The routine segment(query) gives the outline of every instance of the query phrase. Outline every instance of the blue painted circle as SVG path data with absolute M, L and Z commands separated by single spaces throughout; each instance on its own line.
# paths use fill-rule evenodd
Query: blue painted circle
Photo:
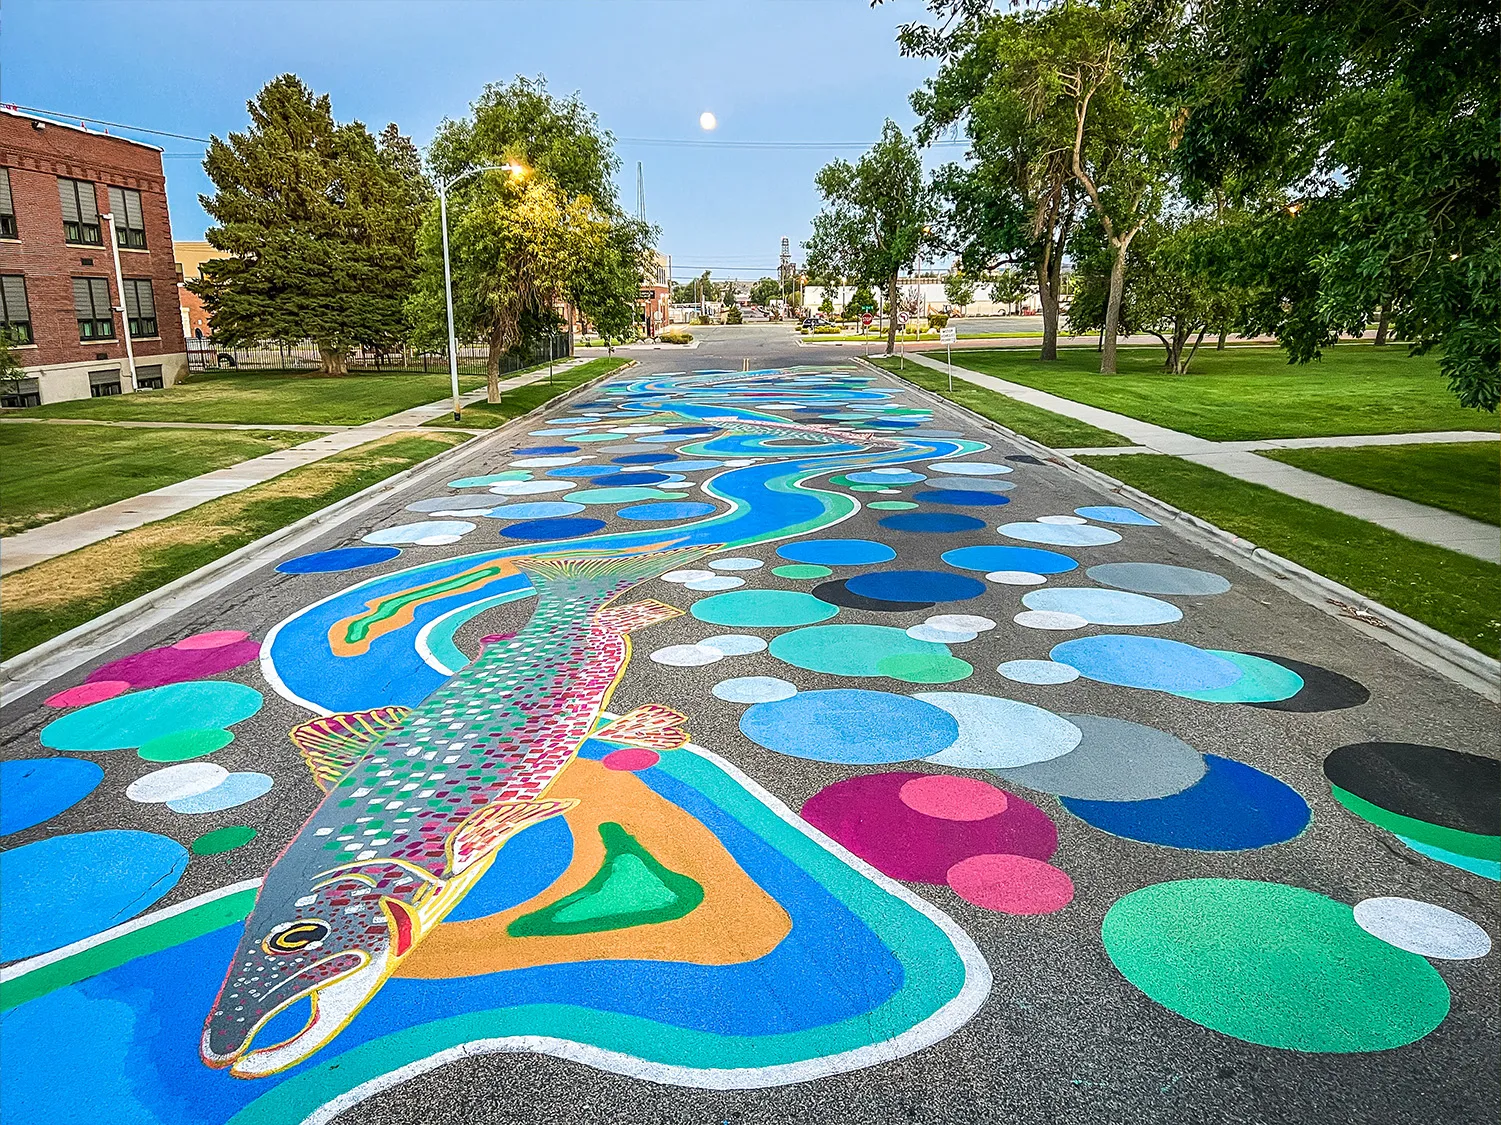
M 677 455 L 669 453 L 635 453 L 612 458 L 613 462 L 619 465 L 648 465 L 677 460 Z
M 896 551 L 885 544 L 863 539 L 812 539 L 786 544 L 776 550 L 778 556 L 793 562 L 829 565 L 863 565 L 888 561 L 896 557 Z
M 716 432 L 715 427 L 705 426 L 680 426 L 666 429 L 664 433 L 668 435 L 681 436 L 702 435 Z
M 58 757 L 51 758 L 11 760 L 0 764 L 0 835 L 7 835 L 46 821 L 81 800 L 96 788 L 103 776 L 103 769 L 94 762 L 78 759 Z
M 692 518 L 712 514 L 716 509 L 713 504 L 698 502 L 679 502 L 666 501 L 635 505 L 620 509 L 616 514 L 623 519 L 637 521 L 654 521 Z
M 611 476 L 622 472 L 621 468 L 616 465 L 574 465 L 550 469 L 545 472 L 544 476 L 568 479 L 590 479 L 598 477 Z
M 926 603 L 966 600 L 984 593 L 987 587 L 984 582 L 967 576 L 944 572 L 920 570 L 896 570 L 865 573 L 846 580 L 845 587 L 850 593 L 880 601 Z
M 507 538 L 532 541 L 563 539 L 591 534 L 605 527 L 605 522 L 597 519 L 560 517 L 526 520 L 501 528 L 500 535 Z
M 930 503 L 958 506 L 1000 506 L 1010 502 L 1009 497 L 996 492 L 976 490 L 934 489 L 914 493 L 913 499 Z
M 157 834 L 132 830 L 107 830 L 49 837 L 0 853 L 0 897 L 6 906 L 0 913 L 0 960 L 9 961 L 34 956 L 86 938 L 132 918 L 154 904 L 175 886 L 188 864 L 189 853 L 180 843 Z
M 846 764 L 885 764 L 925 757 L 943 750 L 959 738 L 958 721 L 940 708 L 904 695 L 856 688 L 802 692 L 783 700 L 753 705 L 742 716 L 739 727 L 745 735 L 766 748 L 800 758 Z
M 897 473 L 884 473 L 872 471 L 864 471 L 846 474 L 848 480 L 858 483 L 894 486 L 916 483 L 927 479 L 925 475 L 913 472 Z
M 1039 574 L 1053 574 L 1066 572 L 1077 568 L 1078 562 L 1065 554 L 1041 549 L 1004 546 L 978 545 L 953 549 L 942 554 L 942 561 L 957 568 L 985 572 L 1004 570 L 1024 571 Z
M 639 486 L 660 483 L 668 480 L 669 476 L 663 473 L 648 471 L 622 472 L 611 476 L 610 486 Z
M 376 564 L 400 556 L 399 548 L 388 546 L 338 548 L 295 557 L 284 561 L 275 567 L 277 572 L 297 574 L 338 572 Z
M 1305 800 L 1284 782 L 1249 765 L 1211 754 L 1204 754 L 1207 771 L 1199 781 L 1184 791 L 1166 797 L 1139 801 L 1092 801 L 1063 797 L 1060 802 L 1075 815 L 1098 829 L 1135 841 L 1193 850 L 1221 852 L 1258 848 L 1286 842 L 1302 833 L 1312 816 Z
M 556 455 L 577 452 L 580 447 L 573 445 L 544 445 L 519 448 L 513 451 L 516 455 Z
M 920 533 L 950 533 L 982 529 L 985 525 L 984 521 L 971 516 L 953 513 L 925 512 L 904 512 L 879 520 L 880 526 L 893 530 Z
M 1060 643 L 1051 650 L 1051 660 L 1077 668 L 1086 678 L 1110 684 L 1170 692 L 1203 691 L 1227 686 L 1240 678 L 1242 671 L 1237 665 L 1204 649 L 1170 639 L 1126 634 L 1107 634 L 1078 638 Z

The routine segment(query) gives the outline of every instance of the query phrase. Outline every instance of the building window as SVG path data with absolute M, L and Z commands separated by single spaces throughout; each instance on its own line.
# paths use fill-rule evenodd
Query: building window
M 151 389 L 164 389 L 163 368 L 159 363 L 154 365 L 136 366 L 136 385 L 138 390 Z
M 0 384 L 0 407 L 24 408 L 25 407 L 40 406 L 39 380 L 34 378 L 18 379 L 6 384 Z
M 107 188 L 111 212 L 114 218 L 117 242 L 120 248 L 146 249 L 146 236 L 140 195 L 139 191 L 112 187 Z
M 19 275 L 0 276 L 0 329 L 7 333 L 13 345 L 26 345 L 34 342 L 25 281 L 24 277 Z
M 89 371 L 91 397 L 107 397 L 120 395 L 122 391 L 119 369 Z
M 8 169 L 0 167 L 0 238 L 6 238 L 13 239 L 18 238 L 18 234 Z
M 151 279 L 124 279 L 125 304 L 129 326 L 131 338 L 152 337 L 159 335 Z
M 73 283 L 75 310 L 81 341 L 113 338 L 115 334 L 107 283 L 104 278 L 75 278 Z
M 59 177 L 58 184 L 64 227 L 65 241 L 69 243 L 92 245 L 102 245 L 94 183 Z

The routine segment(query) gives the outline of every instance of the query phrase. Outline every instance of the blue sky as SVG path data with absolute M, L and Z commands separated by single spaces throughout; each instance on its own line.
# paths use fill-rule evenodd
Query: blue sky
M 544 2 L 356 2 L 349 0 L 231 2 L 156 0 L 5 0 L 0 31 L 0 101 L 201 136 L 245 127 L 245 103 L 269 78 L 288 70 L 330 95 L 337 120 L 359 119 L 376 131 L 392 119 L 424 146 L 442 117 L 462 114 L 486 82 L 542 73 L 555 93 L 578 91 L 619 140 L 621 199 L 634 207 L 637 159 L 644 163 L 647 210 L 680 277 L 710 266 L 716 276 L 752 277 L 775 270 L 780 236 L 790 236 L 796 259 L 818 202 L 811 178 L 823 163 L 856 150 L 683 147 L 634 144 L 626 138 L 763 142 L 872 141 L 886 116 L 911 126 L 907 95 L 933 70 L 930 62 L 901 58 L 894 42 L 896 25 L 923 14 L 914 0 L 869 7 L 865 0 L 681 0 L 548 0 Z M 208 222 L 196 198 L 209 187 L 193 142 L 143 137 L 173 153 L 165 162 L 175 237 L 198 238 Z M 697 124 L 704 109 L 717 114 L 719 129 L 706 135 Z

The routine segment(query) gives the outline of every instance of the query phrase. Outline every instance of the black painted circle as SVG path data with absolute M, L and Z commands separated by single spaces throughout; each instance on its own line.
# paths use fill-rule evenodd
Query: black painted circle
M 874 599 L 854 593 L 847 589 L 844 580 L 832 580 L 820 584 L 811 591 L 813 596 L 824 602 L 842 607 L 884 613 L 900 613 L 933 608 L 935 602 L 893 602 Z
M 1370 693 L 1362 684 L 1348 677 L 1321 667 L 1286 657 L 1260 653 L 1247 653 L 1277 664 L 1294 672 L 1304 680 L 1304 687 L 1292 697 L 1279 701 L 1250 703 L 1249 706 L 1294 713 L 1312 713 L 1345 709 L 1362 705 L 1370 699 Z
M 1497 835 L 1501 827 L 1501 761 L 1429 745 L 1383 742 L 1368 742 L 1343 746 L 1326 757 L 1322 766 L 1327 779 L 1334 785 L 1390 812 L 1449 828 L 1485 835 Z

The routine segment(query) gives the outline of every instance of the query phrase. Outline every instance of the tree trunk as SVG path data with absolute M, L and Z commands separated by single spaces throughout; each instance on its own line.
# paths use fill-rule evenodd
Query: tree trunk
M 887 354 L 895 354 L 897 325 L 896 308 L 898 284 L 898 271 L 893 270 L 888 282 L 887 305 L 887 310 L 889 314 L 887 349 Z
M 330 376 L 343 376 L 348 374 L 347 353 L 343 348 L 332 345 L 320 344 L 320 370 L 322 374 Z
M 1059 321 L 1059 297 L 1054 282 L 1051 255 L 1047 255 L 1038 265 L 1039 298 L 1044 328 L 1041 357 L 1045 361 L 1057 360 L 1057 344 Z
M 1390 297 L 1384 299 L 1380 307 L 1374 346 L 1385 346 L 1388 341 L 1389 324 L 1392 307 L 1392 301 Z
M 1216 350 L 1224 350 L 1226 346 L 1227 329 L 1222 327 L 1219 332 L 1216 346 Z
M 1100 372 L 1114 375 L 1117 371 L 1117 338 L 1121 305 L 1123 298 L 1127 243 L 1117 242 L 1113 245 L 1114 253 L 1111 267 L 1110 284 L 1102 335 Z
M 491 328 L 487 355 L 486 370 L 487 402 L 491 404 L 500 404 L 501 396 L 499 379 L 501 359 L 504 351 L 504 330 L 501 324 L 497 323 Z

